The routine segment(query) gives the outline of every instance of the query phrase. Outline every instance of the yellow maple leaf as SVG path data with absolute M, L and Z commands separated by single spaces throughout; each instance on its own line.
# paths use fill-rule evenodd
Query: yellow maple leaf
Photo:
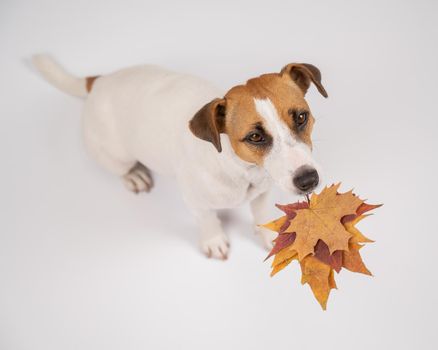
M 369 239 L 362 234 L 355 226 L 356 224 L 369 215 L 361 215 L 350 221 L 344 223 L 344 226 L 347 231 L 352 234 L 352 236 L 350 240 L 350 242 L 363 243 L 374 242 L 373 240 Z
M 261 226 L 273 231 L 279 232 L 282 226 L 286 223 L 288 219 L 286 215 L 275 220 Z
M 302 276 L 301 283 L 304 284 L 308 283 L 315 297 L 318 301 L 325 311 L 327 302 L 331 289 L 336 288 L 336 284 L 334 280 L 333 269 L 316 258 L 312 256 L 308 256 L 300 262 L 302 272 Z
M 282 250 L 278 253 L 275 256 L 274 260 L 272 264 L 273 269 L 271 273 L 271 277 L 277 273 L 283 269 L 292 262 L 292 261 L 297 259 L 297 252 L 289 247 Z
M 349 243 L 349 250 L 343 252 L 343 267 L 353 272 L 361 273 L 372 276 L 371 272 L 367 269 L 360 255 L 359 251 L 363 246 L 357 243 Z
M 363 201 L 352 193 L 352 191 L 341 194 L 337 193 L 340 183 L 326 188 L 318 195 L 314 193 L 310 199 L 309 208 L 298 210 L 296 212 L 296 216 L 290 223 L 285 232 L 296 232 L 296 238 L 292 246 L 297 253 L 300 261 L 305 257 L 314 253 L 314 247 L 319 239 L 323 240 L 328 247 L 331 255 L 335 250 L 348 250 L 348 243 L 352 234 L 348 232 L 341 222 L 342 217 L 348 215 L 355 214 L 356 210 Z
M 296 253 L 295 256 L 293 258 L 289 258 L 284 260 L 278 264 L 274 266 L 271 272 L 271 277 L 273 276 L 280 271 L 290 264 L 293 260 L 296 260 Z
M 334 270 L 332 269 L 330 270 L 329 279 L 329 285 L 331 289 L 337 289 L 337 287 L 334 277 Z

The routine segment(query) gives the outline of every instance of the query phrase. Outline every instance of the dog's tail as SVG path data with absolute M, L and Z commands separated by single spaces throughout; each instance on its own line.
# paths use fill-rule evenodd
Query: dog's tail
M 76 77 L 70 74 L 53 59 L 49 55 L 40 54 L 32 56 L 32 63 L 49 83 L 50 83 L 62 91 L 68 94 L 79 97 L 86 97 L 91 90 L 94 82 L 98 77 L 98 76 L 85 77 L 85 78 Z

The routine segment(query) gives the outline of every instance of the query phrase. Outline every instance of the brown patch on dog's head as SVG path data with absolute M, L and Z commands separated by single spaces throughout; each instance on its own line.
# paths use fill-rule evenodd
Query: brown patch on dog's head
M 213 144 L 220 153 L 221 148 L 219 133 L 226 133 L 236 154 L 242 159 L 251 163 L 262 165 L 264 158 L 271 148 L 273 143 L 273 137 L 270 133 L 265 119 L 256 111 L 255 99 L 265 100 L 269 99 L 275 107 L 277 113 L 297 139 L 312 147 L 311 136 L 314 120 L 304 97 L 312 81 L 323 96 L 327 97 L 327 93 L 321 83 L 321 75 L 318 69 L 312 65 L 292 63 L 285 66 L 280 73 L 265 74 L 247 81 L 245 85 L 236 86 L 229 90 L 223 99 L 216 99 L 204 106 L 193 118 L 190 122 L 190 128 L 194 135 Z M 304 119 L 305 123 L 300 124 Z
M 272 145 L 272 136 L 268 133 L 262 117 L 257 113 L 254 102 L 254 94 L 257 93 L 246 84 L 234 87 L 226 94 L 225 98 L 227 102 L 227 111 L 225 121 L 225 129 L 235 153 L 242 159 L 248 162 L 262 165 L 264 157 L 269 151 Z M 255 141 L 258 136 L 264 138 L 264 142 L 250 142 L 253 137 Z

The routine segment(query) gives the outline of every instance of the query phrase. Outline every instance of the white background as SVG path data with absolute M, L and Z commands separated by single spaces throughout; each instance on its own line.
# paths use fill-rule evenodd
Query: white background
M 0 13 L 0 350 L 76 349 L 436 349 L 437 279 L 437 159 L 437 3 L 433 1 L 195 1 L 33 1 L 1 0 Z M 197 74 L 226 89 L 262 73 L 277 71 L 288 62 L 308 62 L 320 67 L 329 97 L 326 101 L 312 88 L 307 98 L 317 119 L 315 134 L 315 155 L 325 170 L 325 184 L 341 180 L 345 191 L 352 187 L 370 202 L 386 204 L 360 226 L 375 242 L 361 251 L 375 278 L 344 272 L 337 276 L 339 289 L 331 294 L 326 313 L 321 310 L 308 287 L 299 284 L 299 267 L 295 264 L 271 279 L 269 263 L 262 260 L 266 255 L 253 236 L 247 208 L 232 212 L 227 228 L 233 246 L 228 262 L 208 260 L 198 252 L 196 228 L 171 180 L 159 178 L 152 194 L 135 196 L 124 189 L 120 180 L 101 170 L 85 153 L 80 134 L 81 101 L 56 90 L 31 71 L 25 61 L 37 52 L 50 52 L 71 71 L 79 75 L 100 74 L 137 63 L 156 63 L 172 69 Z M 297 200 L 277 191 L 271 204 Z M 281 215 L 272 204 L 272 217 Z

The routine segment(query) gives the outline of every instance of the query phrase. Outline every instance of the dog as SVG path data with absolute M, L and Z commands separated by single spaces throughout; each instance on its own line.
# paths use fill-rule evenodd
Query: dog
M 267 209 L 270 188 L 275 184 L 289 193 L 305 194 L 313 190 L 319 183 L 319 168 L 312 156 L 311 136 L 314 118 L 304 97 L 312 82 L 322 96 L 327 97 L 319 69 L 308 63 L 289 63 L 278 73 L 263 74 L 225 92 L 200 78 L 167 70 L 158 66 L 146 65 L 127 68 L 107 75 L 78 78 L 68 73 L 48 55 L 33 56 L 33 64 L 51 84 L 68 94 L 85 98 L 82 127 L 86 148 L 100 165 L 122 179 L 128 189 L 136 193 L 150 190 L 153 185 L 151 172 L 171 176 L 176 179 L 185 202 L 199 224 L 201 249 L 208 257 L 226 259 L 229 251 L 229 241 L 222 229 L 217 210 L 232 208 L 249 201 L 257 233 L 268 250 L 272 248 L 273 232 L 257 225 L 268 222 Z

